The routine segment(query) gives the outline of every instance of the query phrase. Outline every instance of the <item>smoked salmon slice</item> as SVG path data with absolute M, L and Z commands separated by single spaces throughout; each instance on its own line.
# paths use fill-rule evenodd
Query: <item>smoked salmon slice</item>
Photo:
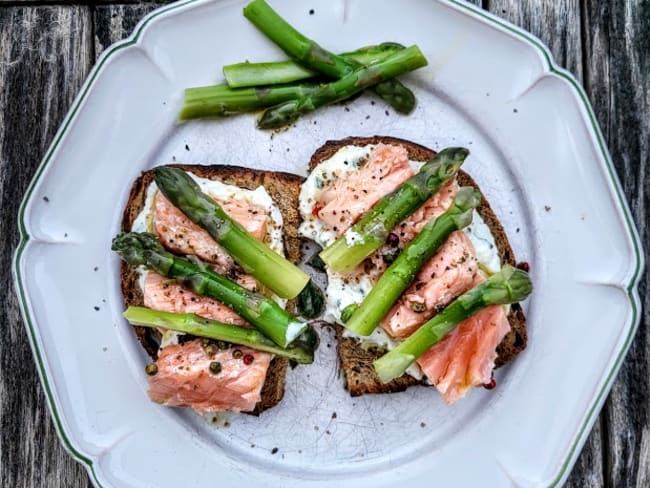
M 153 401 L 169 406 L 190 407 L 199 413 L 222 411 L 252 411 L 260 400 L 262 387 L 273 355 L 244 347 L 234 346 L 228 349 L 206 348 L 202 339 L 194 339 L 181 344 L 168 345 L 160 350 L 156 363 L 158 372 L 149 378 L 149 396 Z M 230 274 L 237 269 L 233 260 L 213 239 L 208 233 L 190 220 L 161 193 L 157 192 L 154 198 L 153 218 L 154 228 L 164 246 L 176 253 L 194 255 L 211 264 L 217 272 L 225 274 L 246 288 L 253 290 L 257 289 L 257 281 L 251 276 L 239 273 Z M 246 321 L 227 306 L 213 299 L 198 295 L 171 280 L 149 271 L 144 278 L 143 289 L 144 305 L 151 309 L 179 313 L 193 313 L 206 318 L 245 327 L 250 326 Z M 268 216 L 264 208 L 247 201 L 232 198 L 225 200 L 217 200 L 227 214 L 240 224 L 257 239 L 263 241 L 266 236 Z
M 269 354 L 238 346 L 223 350 L 205 347 L 202 339 L 195 339 L 183 344 L 166 346 L 161 352 L 156 362 L 158 372 L 150 377 L 148 394 L 151 400 L 164 405 L 177 407 L 188 406 L 200 413 L 220 411 L 252 411 L 260 400 L 262 388 L 272 356 Z
M 149 378 L 149 396 L 153 401 L 170 406 L 189 406 L 199 413 L 219 411 L 252 411 L 259 400 L 272 354 L 233 345 L 230 350 L 218 351 L 210 357 L 201 346 L 202 341 L 197 339 L 178 345 L 170 345 L 161 349 L 157 362 L 158 372 Z M 210 298 L 197 295 L 178 284 L 150 271 L 145 277 L 144 288 L 144 303 L 146 307 L 163 311 L 181 313 L 194 313 L 203 317 L 249 328 L 248 323 L 228 307 Z M 219 362 L 220 374 L 213 374 L 209 368 L 212 362 Z M 231 356 L 233 350 L 239 350 L 241 354 L 237 353 L 238 358 Z
M 411 286 L 407 289 L 393 306 L 381 323 L 382 327 L 394 338 L 405 339 L 435 314 L 439 310 L 449 304 L 452 300 L 472 287 L 478 270 L 478 264 L 475 251 L 471 241 L 463 231 L 455 231 L 450 235 L 445 243 L 437 253 L 433 255 L 420 271 Z
M 418 209 L 410 216 L 405 219 L 395 230 L 402 243 L 410 242 L 416 235 L 420 233 L 425 224 L 431 220 L 438 217 L 450 208 L 459 190 L 459 186 L 456 179 L 453 179 L 432 196 Z
M 246 326 L 247 322 L 227 306 L 213 299 L 196 294 L 173 281 L 153 272 L 148 272 L 145 278 L 143 294 L 145 307 L 166 312 L 179 313 L 193 313 L 209 319 L 231 324 Z
M 457 193 L 459 188 L 458 182 L 454 179 L 441 188 L 439 192 L 427 200 L 415 213 L 408 217 L 403 221 L 393 230 L 392 234 L 397 237 L 393 245 L 385 244 L 368 258 L 371 265 L 364 267 L 366 272 L 374 283 L 378 279 L 388 266 L 383 256 L 393 254 L 396 246 L 402 249 L 419 233 L 427 222 L 439 216 L 450 208 Z
M 443 340 L 431 348 L 422 356 L 417 361 L 423 372 L 436 387 L 447 404 L 452 404 L 464 396 L 471 387 L 483 385 L 490 382 L 495 360 L 497 356 L 496 349 L 503 338 L 510 330 L 510 326 L 505 307 L 501 305 L 494 305 L 485 308 L 462 322 Z
M 405 148 L 391 145 L 378 144 L 371 152 L 366 163 L 358 169 L 342 176 L 323 192 L 316 203 L 318 210 L 318 217 L 332 227 L 339 235 L 344 233 L 358 218 L 372 208 L 379 199 L 395 190 L 403 183 L 414 174 L 409 162 L 408 154 Z
M 222 270 L 232 268 L 234 263 L 231 257 L 214 240 L 208 233 L 188 218 L 165 197 L 159 190 L 154 196 L 153 215 L 154 229 L 164 246 L 172 252 L 188 255 L 195 255 L 207 262 L 217 264 Z M 231 198 L 223 201 L 217 200 L 227 214 L 240 224 L 250 233 L 259 240 L 263 241 L 265 237 L 268 217 L 263 207 L 244 200 Z

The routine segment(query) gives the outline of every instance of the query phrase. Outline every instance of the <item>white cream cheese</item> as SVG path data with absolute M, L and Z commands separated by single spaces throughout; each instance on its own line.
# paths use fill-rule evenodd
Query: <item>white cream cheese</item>
M 327 321 L 341 323 L 341 314 L 344 308 L 355 303 L 361 303 L 373 287 L 373 284 L 367 275 L 359 275 L 353 278 L 345 275 L 327 270 L 328 284 L 326 292 L 326 298 L 325 309 L 323 319 Z
M 343 175 L 358 169 L 360 159 L 368 157 L 375 145 L 362 146 L 347 146 L 340 149 L 330 158 L 321 162 L 308 176 L 301 189 L 299 204 L 303 222 L 299 229 L 301 235 L 314 241 L 324 248 L 334 242 L 338 236 L 328 225 L 312 214 L 314 204 L 331 183 Z M 374 285 L 368 276 L 362 275 L 353 277 L 333 272 L 327 269 L 328 283 L 326 291 L 325 310 L 323 319 L 327 321 L 341 323 L 340 317 L 344 307 L 354 303 L 361 303 Z M 475 247 L 478 261 L 484 269 L 492 273 L 500 271 L 501 265 L 494 237 L 478 212 L 474 210 L 472 224 L 463 230 Z M 391 350 L 398 344 L 381 327 L 377 327 L 371 335 L 366 337 L 357 336 L 346 329 L 343 337 L 357 337 L 363 344 L 374 345 Z M 422 378 L 422 370 L 415 364 L 406 372 L 417 379 Z M 356 233 L 348 231 L 345 235 L 346 242 L 351 243 L 360 237 Z M 424 163 L 417 161 L 408 161 L 416 173 Z
M 476 210 L 474 210 L 471 224 L 466 227 L 463 231 L 469 238 L 475 249 L 478 262 L 491 273 L 495 273 L 501 270 L 501 263 L 494 237 L 491 232 L 490 229 Z
M 166 347 L 170 345 L 174 345 L 179 343 L 179 337 L 185 334 L 176 331 L 170 330 L 165 330 L 162 335 L 159 350 L 161 350 Z
M 338 236 L 337 232 L 333 231 L 329 225 L 312 215 L 314 203 L 319 200 L 320 196 L 329 185 L 343 175 L 357 170 L 360 159 L 367 158 L 374 146 L 370 145 L 365 147 L 347 146 L 340 149 L 330 158 L 320 163 L 310 174 L 302 185 L 299 200 L 299 207 L 302 218 L 302 223 L 299 229 L 300 234 L 316 242 L 324 248 L 334 242 Z
M 305 322 L 294 321 L 289 323 L 285 332 L 285 340 L 289 343 L 293 341 L 298 336 L 300 332 L 305 326 Z
M 145 201 L 143 208 L 134 221 L 131 230 L 133 232 L 146 232 L 153 233 L 153 211 L 154 197 L 158 190 L 156 183 L 152 182 L 147 189 Z

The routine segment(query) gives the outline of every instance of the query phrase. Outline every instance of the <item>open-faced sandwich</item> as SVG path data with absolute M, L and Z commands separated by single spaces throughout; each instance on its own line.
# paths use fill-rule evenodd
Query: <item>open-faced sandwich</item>
M 314 153 L 309 166 L 310 173 L 300 192 L 301 234 L 322 246 L 321 258 L 327 271 L 325 320 L 336 324 L 339 356 L 348 391 L 353 395 L 395 392 L 417 384 L 435 385 L 447 403 L 453 403 L 475 386 L 494 387 L 493 368 L 514 359 L 526 346 L 525 316 L 518 303 L 532 291 L 528 274 L 514 267 L 516 262 L 502 226 L 470 176 L 459 168 L 469 153 L 463 148 L 448 148 L 439 153 L 407 141 L 387 137 L 353 138 L 330 141 Z
M 303 178 L 284 173 L 260 171 L 228 166 L 187 166 L 171 165 L 144 172 L 133 185 L 123 217 L 121 234 L 113 240 L 113 249 L 122 257 L 121 286 L 127 309 L 125 316 L 134 326 L 138 338 L 153 360 L 146 368 L 149 379 L 149 396 L 153 401 L 170 406 L 188 406 L 199 412 L 229 411 L 258 413 L 277 404 L 282 399 L 288 360 L 310 364 L 318 338 L 308 324 L 292 315 L 292 301 L 309 282 L 309 277 L 295 266 L 300 256 L 298 232 L 298 191 Z
M 525 270 L 518 269 L 503 228 L 475 183 L 460 167 L 469 153 L 464 148 L 449 148 L 437 153 L 416 144 L 385 136 L 328 142 L 312 156 L 308 178 L 228 166 L 162 166 L 143 173 L 133 185 L 122 221 L 122 230 L 111 246 L 122 258 L 121 285 L 127 309 L 124 314 L 154 362 L 147 365 L 150 399 L 165 405 L 190 407 L 199 412 L 229 411 L 258 413 L 282 400 L 287 362 L 312 363 L 319 338 L 309 324 L 294 315 L 296 302 L 305 318 L 317 315 L 322 295 L 295 263 L 300 259 L 300 234 L 324 247 L 319 255 L 328 277 L 323 319 L 336 325 L 338 351 L 348 390 L 352 395 L 395 392 L 416 384 L 435 385 L 446 402 L 453 403 L 474 386 L 494 387 L 493 368 L 512 360 L 526 345 L 525 317 L 518 303 L 529 295 L 533 287 Z

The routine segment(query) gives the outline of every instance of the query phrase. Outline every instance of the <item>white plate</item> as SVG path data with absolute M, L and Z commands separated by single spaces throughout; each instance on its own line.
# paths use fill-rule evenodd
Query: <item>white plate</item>
M 410 0 L 402 2 L 340 1 L 278 1 L 274 4 L 287 19 L 336 52 L 386 40 L 419 45 L 431 64 L 406 79 L 420 101 L 413 116 L 386 115 L 383 103 L 365 95 L 345 108 L 337 105 L 300 120 L 296 127 L 274 136 L 254 129 L 253 116 L 175 125 L 183 87 L 218 82 L 220 66 L 233 61 L 280 59 L 283 55 L 241 16 L 242 1 L 189 0 L 161 8 L 144 19 L 131 37 L 107 50 L 91 73 L 38 170 L 20 212 L 22 239 L 16 254 L 14 273 L 29 336 L 59 434 L 72 455 L 86 465 L 95 484 L 103 487 L 306 486 L 392 486 L 397 480 L 404 486 L 503 486 L 557 485 L 564 481 L 599 411 L 638 324 L 639 303 L 636 286 L 643 265 L 638 238 L 601 135 L 582 89 L 569 74 L 555 65 L 540 41 L 489 14 L 457 1 Z M 187 163 L 228 163 L 304 174 L 310 153 L 328 139 L 373 134 L 403 137 L 437 149 L 449 145 L 465 145 L 473 152 L 465 168 L 474 175 L 505 225 L 519 258 L 530 262 L 536 290 L 528 305 L 529 347 L 514 364 L 497 372 L 498 388 L 491 392 L 476 390 L 453 408 L 445 407 L 433 389 L 419 387 L 400 394 L 349 398 L 341 386 L 331 337 L 324 337 L 316 365 L 290 371 L 283 403 L 259 417 L 229 415 L 230 427 L 212 426 L 190 412 L 160 407 L 146 400 L 145 356 L 120 314 L 123 307 L 118 287 L 118 258 L 109 251 L 132 180 L 144 169 L 174 160 Z

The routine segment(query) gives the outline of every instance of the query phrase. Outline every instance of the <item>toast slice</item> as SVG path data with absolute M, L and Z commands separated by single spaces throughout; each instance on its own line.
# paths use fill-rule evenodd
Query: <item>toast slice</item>
M 339 324 L 334 324 L 338 342 L 337 350 L 345 380 L 346 388 L 352 396 L 359 396 L 368 393 L 387 393 L 403 391 L 410 386 L 427 383 L 406 374 L 387 383 L 382 383 L 374 371 L 373 361 L 382 355 L 381 351 L 364 349 L 354 338 L 343 337 L 344 328 Z M 351 137 L 336 141 L 328 141 L 313 154 L 309 164 L 309 170 L 312 171 L 317 165 L 333 156 L 340 148 L 347 146 L 363 146 L 382 143 L 403 146 L 407 151 L 410 160 L 427 161 L 436 155 L 435 151 L 409 141 L 391 137 L 375 136 L 373 137 Z M 512 328 L 497 348 L 498 356 L 496 362 L 496 368 L 511 361 L 526 347 L 527 337 L 525 316 L 519 304 L 512 304 L 508 319 Z M 484 195 L 477 210 L 494 236 L 502 264 L 516 265 L 515 257 L 503 228 Z M 464 171 L 460 170 L 457 177 L 460 186 L 470 186 L 479 189 L 475 181 Z
M 283 238 L 286 257 L 292 262 L 297 264 L 300 259 L 300 239 L 298 232 L 300 217 L 298 210 L 298 198 L 303 178 L 289 173 L 254 170 L 242 167 L 218 165 L 203 166 L 199 165 L 177 165 L 173 166 L 190 172 L 200 177 L 220 181 L 224 183 L 252 190 L 263 185 L 281 212 L 283 219 Z M 283 397 L 288 360 L 276 357 L 272 361 L 267 373 L 261 394 L 261 399 L 251 413 L 257 415 L 279 403 Z M 145 205 L 147 189 L 153 180 L 153 172 L 145 171 L 134 182 L 123 214 L 121 230 L 127 232 L 131 230 L 134 221 Z M 143 306 L 143 296 L 138 281 L 138 274 L 136 268 L 122 261 L 121 270 L 121 288 L 126 306 Z M 139 341 L 152 359 L 156 360 L 160 336 L 155 329 L 135 326 L 134 331 Z M 293 307 L 292 301 L 287 306 Z

